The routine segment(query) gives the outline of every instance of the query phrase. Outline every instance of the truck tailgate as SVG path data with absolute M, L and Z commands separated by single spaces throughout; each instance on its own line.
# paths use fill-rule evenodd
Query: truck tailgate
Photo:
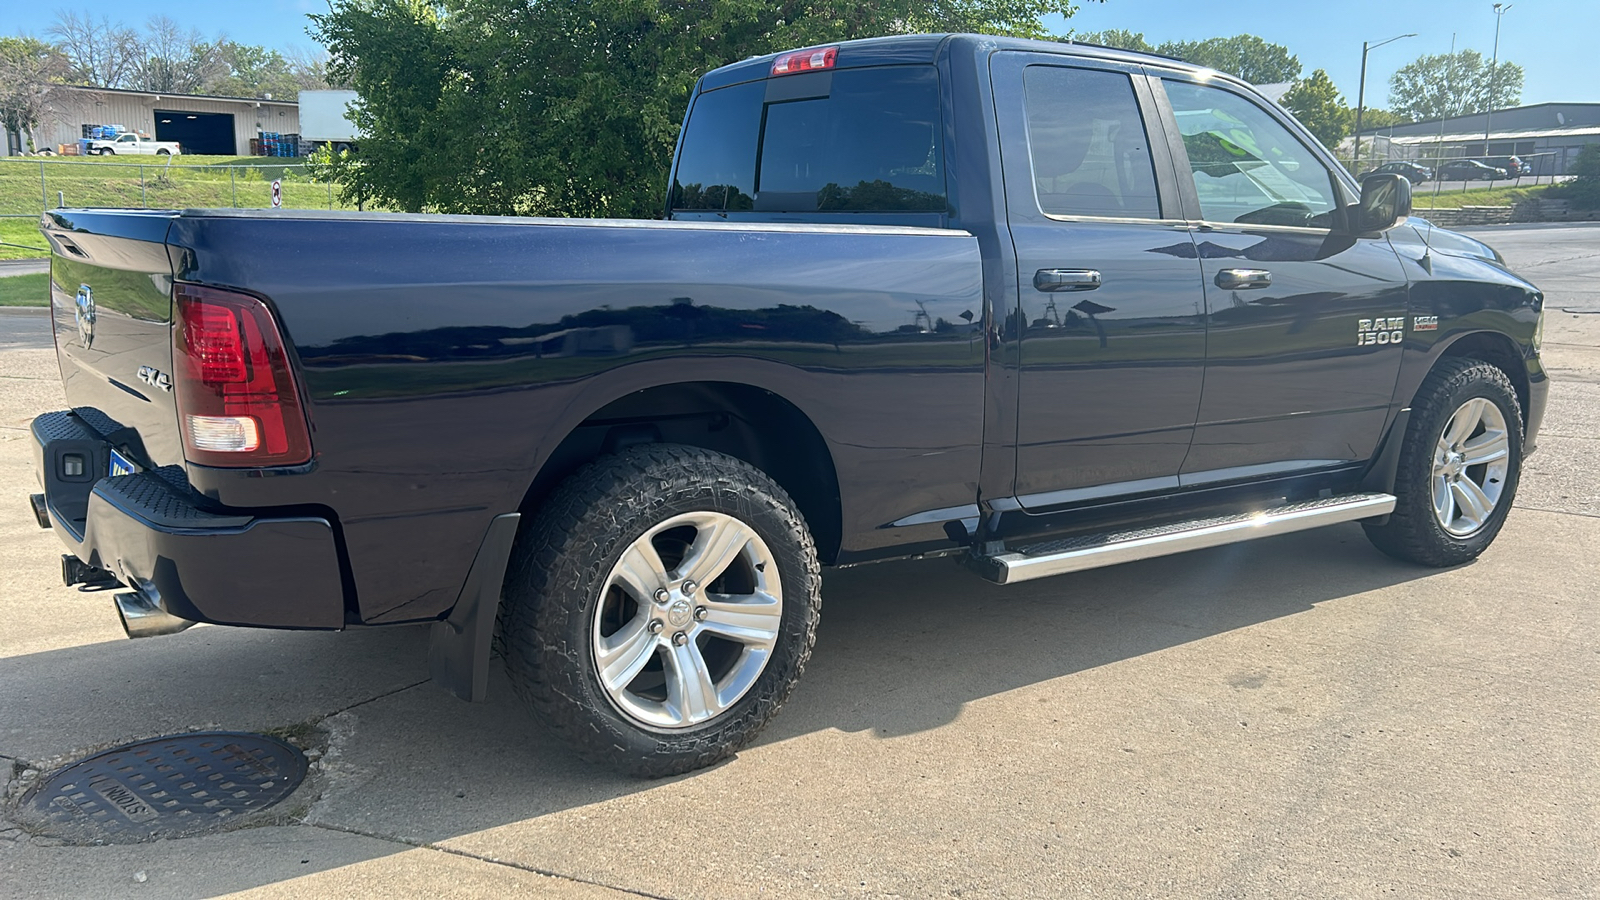
M 101 211 L 55 210 L 47 213 L 42 226 L 52 246 L 51 276 L 52 316 L 56 349 L 69 405 L 85 416 L 101 415 L 89 424 L 106 435 L 122 456 L 146 468 L 184 463 L 172 386 L 172 267 L 164 241 L 173 213 L 162 211 Z

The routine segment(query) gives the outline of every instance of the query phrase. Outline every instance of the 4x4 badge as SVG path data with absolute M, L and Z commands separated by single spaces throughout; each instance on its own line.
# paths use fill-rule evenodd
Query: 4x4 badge
M 167 392 L 172 390 L 171 378 L 166 374 L 150 366 L 141 366 L 138 371 L 138 378 L 144 382 Z
M 1417 316 L 1413 318 L 1413 326 L 1412 330 L 1416 332 L 1431 331 L 1436 331 L 1438 327 L 1438 316 Z

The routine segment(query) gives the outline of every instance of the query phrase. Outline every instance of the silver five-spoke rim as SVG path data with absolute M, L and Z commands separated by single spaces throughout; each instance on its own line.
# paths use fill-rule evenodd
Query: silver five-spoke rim
M 730 708 L 751 689 L 767 665 L 779 634 L 783 598 L 777 564 L 766 544 L 752 528 L 732 516 L 708 511 L 677 515 L 650 529 L 624 551 L 607 578 L 591 629 L 592 651 L 599 683 L 617 710 L 640 723 L 660 729 L 686 728 L 707 722 Z
M 1500 501 L 1505 485 L 1510 459 L 1510 444 L 1505 416 L 1496 404 L 1485 398 L 1472 398 L 1458 408 L 1448 422 L 1436 446 L 1432 474 L 1432 502 L 1437 521 L 1451 535 L 1465 538 L 1484 527 Z

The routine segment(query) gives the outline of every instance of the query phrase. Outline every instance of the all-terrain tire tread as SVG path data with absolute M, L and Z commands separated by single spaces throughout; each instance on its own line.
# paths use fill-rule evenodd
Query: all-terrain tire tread
M 1434 567 L 1446 567 L 1467 562 L 1481 554 L 1493 541 L 1514 498 L 1520 467 L 1522 414 L 1516 391 L 1506 374 L 1492 363 L 1468 357 L 1450 357 L 1440 360 L 1420 386 L 1400 454 L 1395 485 L 1396 508 L 1384 525 L 1363 524 L 1367 535 L 1375 547 L 1394 558 Z M 1509 405 L 1507 420 L 1515 432 L 1511 448 L 1513 462 L 1500 503 L 1486 527 L 1465 540 L 1448 537 L 1434 518 L 1429 482 L 1434 450 L 1435 432 L 1454 411 L 1454 407 L 1444 408 L 1457 391 L 1476 383 L 1486 384 Z
M 563 482 L 519 533 L 507 576 L 501 611 L 501 641 L 513 687 L 541 720 L 586 759 L 639 776 L 665 777 L 713 765 L 748 744 L 788 699 L 812 652 L 821 604 L 820 567 L 810 531 L 791 498 L 763 472 L 736 458 L 687 445 L 645 444 L 594 461 Z M 670 745 L 642 751 L 640 742 L 609 728 L 589 707 L 596 699 L 581 681 L 587 676 L 581 648 L 571 646 L 572 616 L 586 614 L 570 600 L 597 586 L 610 570 L 607 555 L 625 530 L 626 504 L 659 502 L 676 492 L 698 490 L 707 485 L 746 511 L 762 510 L 776 516 L 785 533 L 781 536 L 800 555 L 801 584 L 791 585 L 785 574 L 783 603 L 803 605 L 800 633 L 789 635 L 793 652 L 775 652 L 757 683 L 738 705 L 705 728 L 671 736 Z

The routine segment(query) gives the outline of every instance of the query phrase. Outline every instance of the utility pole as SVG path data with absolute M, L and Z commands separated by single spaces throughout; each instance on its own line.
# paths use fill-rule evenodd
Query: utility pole
M 1400 39 L 1418 36 L 1412 33 L 1391 38 L 1369 46 L 1369 42 L 1363 42 L 1362 57 L 1358 90 L 1358 104 L 1355 123 L 1355 149 L 1351 167 L 1353 175 L 1358 175 L 1359 161 L 1361 153 L 1361 128 L 1364 109 L 1364 88 L 1368 51 Z
M 1494 93 L 1498 80 L 1498 68 L 1497 64 L 1500 27 L 1502 16 L 1511 8 L 1512 4 L 1494 3 L 1493 8 L 1496 19 L 1496 25 L 1491 67 L 1489 74 L 1490 98 L 1485 113 L 1484 156 L 1490 156 L 1489 145 L 1493 108 L 1495 99 Z

